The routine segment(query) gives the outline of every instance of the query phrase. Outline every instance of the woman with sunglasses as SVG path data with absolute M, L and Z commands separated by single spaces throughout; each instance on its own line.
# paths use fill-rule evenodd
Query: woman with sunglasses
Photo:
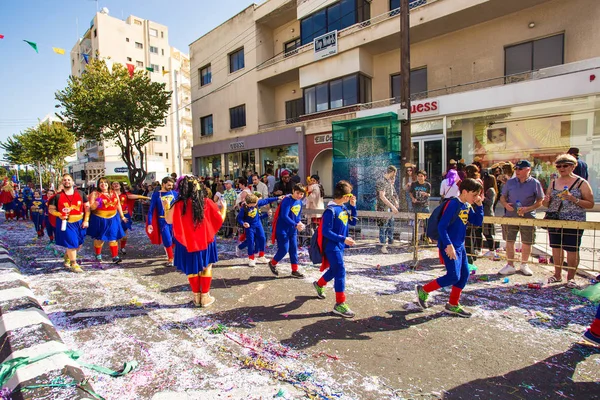
M 560 154 L 554 162 L 558 172 L 558 177 L 550 184 L 542 204 L 548 208 L 547 212 L 555 213 L 559 220 L 568 221 L 586 221 L 586 210 L 594 207 L 594 201 L 591 187 L 586 180 L 574 174 L 574 170 L 577 165 L 577 160 L 570 154 Z M 565 250 L 567 254 L 567 287 L 572 288 L 577 287 L 574 279 L 579 263 L 579 252 L 583 231 L 579 229 L 559 228 L 548 228 L 549 239 L 555 270 L 555 274 L 548 279 L 548 283 L 562 282 L 562 269 Z

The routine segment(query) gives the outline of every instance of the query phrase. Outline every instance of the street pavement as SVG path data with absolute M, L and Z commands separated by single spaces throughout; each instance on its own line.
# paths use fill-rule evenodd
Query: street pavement
M 392 245 L 390 254 L 379 254 L 373 243 L 361 240 L 356 248 L 347 252 L 347 299 L 357 317 L 346 320 L 331 314 L 335 296 L 330 283 L 325 301 L 316 298 L 312 283 L 321 273 L 308 262 L 305 249 L 301 256 L 306 279 L 290 278 L 288 259 L 280 263 L 281 277 L 275 278 L 265 264 L 250 269 L 244 260 L 235 258 L 233 240 L 219 240 L 220 262 L 214 266 L 212 295 L 218 300 L 209 308 L 193 308 L 187 278 L 166 264 L 163 248 L 151 245 L 138 222 L 130 234 L 127 254 L 122 264 L 92 262 L 93 246 L 89 237 L 81 253 L 85 274 L 73 274 L 62 267 L 62 249 L 48 244 L 48 238 L 37 240 L 31 222 L 5 222 L 0 225 L 0 240 L 6 242 L 27 280 L 68 347 L 82 351 L 81 361 L 119 369 L 125 361 L 138 360 L 138 370 L 116 379 L 85 370 L 96 392 L 108 399 L 385 399 L 587 399 L 600 398 L 600 349 L 580 344 L 580 337 L 595 315 L 595 305 L 571 292 L 563 284 L 545 285 L 540 289 L 529 289 L 526 284 L 545 280 L 551 274 L 547 266 L 533 264 L 534 276 L 512 275 L 507 280 L 495 274 L 502 263 L 479 259 L 476 263 L 478 269 L 463 292 L 462 303 L 475 313 L 469 320 L 446 315 L 442 310 L 450 292 L 445 289 L 434 294 L 431 308 L 423 312 L 414 305 L 414 284 L 424 283 L 445 273 L 433 250 L 420 251 L 417 271 L 412 270 L 412 250 L 401 244 Z M 577 281 L 582 287 L 590 285 L 590 279 L 578 276 Z M 104 258 L 111 259 L 105 247 Z

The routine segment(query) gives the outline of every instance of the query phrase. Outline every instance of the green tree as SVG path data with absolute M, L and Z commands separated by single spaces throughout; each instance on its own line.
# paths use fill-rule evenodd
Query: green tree
M 27 158 L 23 147 L 21 141 L 23 134 L 17 134 L 10 137 L 9 136 L 5 142 L 0 142 L 0 146 L 4 151 L 4 160 L 11 164 L 20 165 L 24 164 L 28 164 L 30 160 Z
M 136 71 L 131 78 L 126 67 L 115 62 L 110 72 L 104 61 L 92 60 L 81 77 L 71 76 L 66 88 L 56 93 L 56 98 L 64 109 L 61 115 L 70 130 L 75 134 L 76 138 L 95 141 L 109 141 L 114 143 L 121 149 L 121 157 L 129 170 L 129 178 L 132 183 L 142 183 L 146 176 L 145 157 L 144 146 L 154 139 L 154 132 L 156 128 L 163 125 L 170 106 L 171 91 L 165 90 L 165 84 L 151 81 L 147 71 Z

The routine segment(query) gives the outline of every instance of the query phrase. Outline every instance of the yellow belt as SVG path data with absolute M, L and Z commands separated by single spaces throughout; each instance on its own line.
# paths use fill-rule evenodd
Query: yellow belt
M 93 214 L 100 218 L 109 219 L 113 217 L 117 214 L 117 210 L 97 210 L 93 211 Z
M 79 214 L 81 215 L 70 215 L 67 220 L 70 224 L 71 223 L 77 222 L 83 219 L 83 215 Z

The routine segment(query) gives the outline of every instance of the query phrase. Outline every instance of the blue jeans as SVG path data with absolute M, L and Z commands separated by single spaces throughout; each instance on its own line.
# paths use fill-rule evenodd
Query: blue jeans
M 390 219 L 385 222 L 383 226 L 380 226 L 379 231 L 379 239 L 381 244 L 386 244 L 386 237 L 389 244 L 392 244 L 394 239 L 393 237 L 394 229 L 394 217 L 391 217 Z

